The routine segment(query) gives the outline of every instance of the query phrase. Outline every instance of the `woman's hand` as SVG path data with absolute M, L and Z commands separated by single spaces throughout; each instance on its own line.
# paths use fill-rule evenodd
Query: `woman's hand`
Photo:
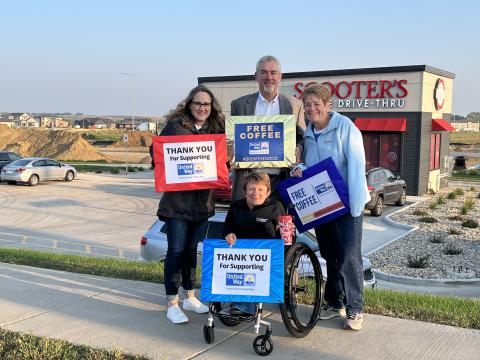
M 231 234 L 226 235 L 225 238 L 230 247 L 231 247 L 235 244 L 236 240 L 236 235 L 233 233 L 229 233 Z
M 291 172 L 291 176 L 296 177 L 302 177 L 302 171 L 301 169 L 297 167 L 296 169 Z

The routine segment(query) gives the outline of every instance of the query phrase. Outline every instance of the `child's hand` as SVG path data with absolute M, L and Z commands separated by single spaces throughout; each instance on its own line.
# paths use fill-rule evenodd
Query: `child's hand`
M 236 240 L 236 235 L 233 233 L 227 234 L 225 238 L 230 247 L 231 247 L 235 244 Z

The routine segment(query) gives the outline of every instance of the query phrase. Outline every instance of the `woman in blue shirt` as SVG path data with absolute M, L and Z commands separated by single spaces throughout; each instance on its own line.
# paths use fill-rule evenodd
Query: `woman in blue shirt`
M 320 319 L 324 320 L 339 316 L 346 317 L 344 329 L 361 330 L 363 323 L 363 267 L 361 249 L 363 214 L 364 206 L 370 199 L 365 176 L 365 156 L 362 135 L 350 119 L 336 112 L 330 112 L 331 95 L 330 91 L 326 86 L 315 84 L 305 88 L 302 97 L 306 117 L 310 121 L 304 136 L 305 141 L 304 146 L 303 162 L 297 165 L 291 174 L 298 177 L 302 176 L 302 171 L 329 157 L 331 157 L 347 185 L 350 205 L 350 213 L 315 228 L 321 254 L 327 264 L 327 282 L 324 295 L 325 305 L 321 312 Z

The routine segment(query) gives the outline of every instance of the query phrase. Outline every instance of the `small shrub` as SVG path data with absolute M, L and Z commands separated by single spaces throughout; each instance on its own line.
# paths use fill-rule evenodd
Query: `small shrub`
M 473 186 L 471 186 L 469 190 L 471 192 L 475 192 L 476 190 L 477 189 Z
M 458 215 L 453 215 L 455 216 L 451 216 L 447 219 L 454 221 L 459 221 L 463 220 L 462 216 Z
M 433 202 L 429 204 L 429 208 L 433 210 L 437 208 L 437 203 L 435 202 Z
M 425 223 L 436 223 L 439 221 L 436 219 L 432 217 L 426 216 L 424 217 L 422 217 L 418 220 Z
M 128 167 L 128 172 L 136 172 L 136 168 L 134 167 Z
M 412 215 L 419 216 L 426 216 L 429 214 L 425 211 L 421 210 L 416 209 L 418 210 L 413 211 L 412 214 Z
M 429 241 L 432 243 L 436 244 L 440 244 L 444 242 L 444 238 L 438 235 L 434 235 Z
M 471 170 L 467 171 L 467 175 L 472 176 L 476 176 L 480 175 L 480 172 L 479 171 L 474 169 L 475 170 Z
M 428 194 L 433 195 L 437 194 L 436 193 L 434 189 L 432 188 L 431 187 L 428 191 Z
M 461 235 L 462 233 L 461 231 L 455 228 L 449 228 L 449 234 L 454 235 Z
M 137 167 L 137 169 L 140 173 L 141 172 L 145 170 L 143 167 Z
M 110 170 L 111 173 L 114 174 L 118 174 L 120 173 L 120 169 L 117 167 L 112 167 Z
M 453 200 L 456 199 L 457 195 L 455 192 L 451 192 L 447 195 L 447 199 Z
M 462 226 L 468 228 L 477 228 L 479 224 L 478 223 L 477 221 L 470 219 L 468 219 L 462 223 Z
M 412 256 L 408 255 L 407 258 L 407 263 L 408 267 L 413 268 L 425 268 L 429 266 L 430 255 L 418 256 Z
M 473 199 L 471 198 L 467 198 L 464 203 L 461 210 L 462 215 L 465 215 L 474 207 L 475 203 Z
M 459 196 L 464 195 L 464 190 L 461 188 L 456 188 L 454 192 Z
M 440 205 L 446 204 L 446 200 L 444 196 L 442 196 L 442 195 L 438 197 L 437 200 L 437 204 Z
M 444 247 L 443 253 L 447 255 L 458 255 L 463 253 L 463 251 L 460 247 L 456 246 L 451 242 Z
M 95 171 L 94 172 L 98 174 L 102 173 L 103 172 L 101 168 L 95 168 Z

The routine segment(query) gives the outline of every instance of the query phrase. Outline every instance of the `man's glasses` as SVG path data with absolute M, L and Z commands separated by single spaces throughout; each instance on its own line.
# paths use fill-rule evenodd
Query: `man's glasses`
M 198 108 L 206 108 L 206 109 L 211 107 L 211 103 L 205 103 L 194 101 L 193 100 L 191 104 L 195 107 Z

